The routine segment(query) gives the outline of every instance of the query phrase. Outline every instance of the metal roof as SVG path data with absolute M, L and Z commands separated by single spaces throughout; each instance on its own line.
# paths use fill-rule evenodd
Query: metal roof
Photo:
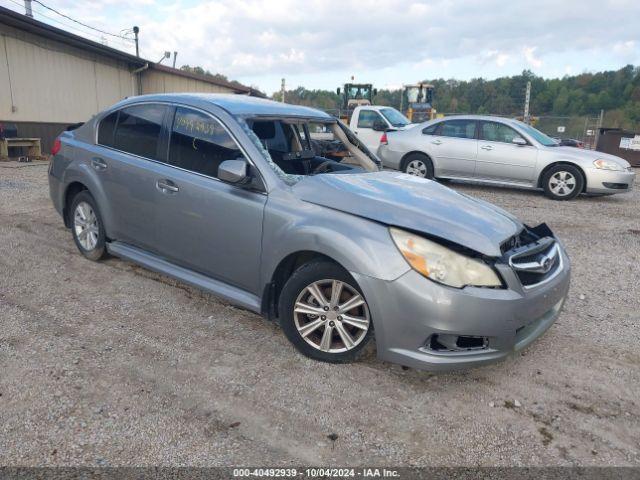
M 127 62 L 130 66 L 141 67 L 147 64 L 152 69 L 183 77 L 190 78 L 231 89 L 239 93 L 262 96 L 261 93 L 252 88 L 212 78 L 208 76 L 195 74 L 149 61 L 145 59 L 107 46 L 42 22 L 4 7 L 0 7 L 0 23 L 53 40 L 117 60 Z
M 115 59 L 128 62 L 133 65 L 142 66 L 148 62 L 144 59 L 101 44 L 50 25 L 4 7 L 0 7 L 0 23 L 50 39 L 54 40 Z
M 262 93 L 252 88 L 240 84 L 213 78 L 206 75 L 202 75 L 174 68 L 164 65 L 158 63 L 148 62 L 151 69 L 169 73 L 175 75 L 193 79 L 228 88 L 243 93 L 259 96 L 265 96 Z

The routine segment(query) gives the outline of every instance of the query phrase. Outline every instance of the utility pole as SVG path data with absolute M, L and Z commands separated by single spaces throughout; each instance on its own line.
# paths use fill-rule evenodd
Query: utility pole
M 282 78 L 281 85 L 281 102 L 284 103 L 285 103 L 285 78 Z
M 175 70 L 176 66 L 176 61 L 178 52 L 176 51 L 172 52 L 174 53 L 173 62 L 173 67 Z
M 135 37 L 136 56 L 139 57 L 139 36 L 138 38 L 139 31 L 139 27 L 134 25 L 133 30 Z
M 29 17 L 33 18 L 32 7 L 32 0 L 26 0 L 24 1 L 25 5 L 25 15 Z
M 600 129 L 602 128 L 604 116 L 604 109 L 601 109 L 596 130 L 595 134 L 594 145 L 594 150 L 596 147 L 599 139 L 600 133 Z
M 531 82 L 529 81 L 527 82 L 525 99 L 524 112 L 524 122 L 528 124 L 530 123 L 529 112 L 530 101 L 531 87 Z

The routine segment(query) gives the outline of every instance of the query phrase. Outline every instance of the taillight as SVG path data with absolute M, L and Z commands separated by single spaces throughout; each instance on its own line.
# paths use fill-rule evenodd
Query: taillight
M 61 142 L 59 138 L 56 138 L 54 141 L 51 151 L 51 155 L 56 155 L 61 149 Z
M 388 145 L 388 141 L 387 137 L 386 132 L 384 132 L 381 137 L 380 140 L 380 144 L 383 145 Z

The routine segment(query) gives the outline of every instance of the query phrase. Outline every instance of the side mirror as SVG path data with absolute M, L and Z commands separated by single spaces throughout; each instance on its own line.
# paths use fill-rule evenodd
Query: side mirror
M 341 92 L 341 88 L 337 88 L 336 91 L 337 95 L 340 96 Z
M 377 96 L 378 92 L 378 90 L 374 88 L 373 91 L 373 95 L 374 97 Z
M 527 141 L 521 137 L 517 136 L 512 139 L 512 143 L 517 145 L 520 146 L 525 146 L 527 145 Z
M 386 131 L 388 127 L 386 123 L 381 120 L 378 120 L 374 121 L 372 128 L 375 131 Z
M 218 179 L 231 184 L 242 184 L 248 182 L 247 163 L 244 159 L 236 159 L 234 160 L 228 160 L 224 161 L 219 165 L 218 172 Z

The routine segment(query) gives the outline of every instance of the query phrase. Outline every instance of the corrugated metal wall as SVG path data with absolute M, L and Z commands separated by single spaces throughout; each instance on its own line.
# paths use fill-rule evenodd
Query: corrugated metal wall
M 144 71 L 142 78 L 142 85 L 143 93 L 171 93 L 188 92 L 211 93 L 234 93 L 234 90 L 194 79 L 173 75 L 170 73 L 151 69 Z
M 2 24 L 0 24 L 0 122 L 15 123 L 18 127 L 18 136 L 42 138 L 43 153 L 49 152 L 55 136 L 69 124 L 85 121 L 105 108 L 125 98 L 137 94 L 137 80 L 131 72 L 135 67 L 124 61 L 116 60 Z M 149 69 L 142 72 L 142 93 L 198 92 L 209 93 L 234 93 L 232 89 L 162 71 Z
M 48 40 L 4 25 L 0 25 L 0 120 L 15 121 L 70 123 L 84 121 L 100 110 L 134 93 L 135 84 L 127 64 Z

